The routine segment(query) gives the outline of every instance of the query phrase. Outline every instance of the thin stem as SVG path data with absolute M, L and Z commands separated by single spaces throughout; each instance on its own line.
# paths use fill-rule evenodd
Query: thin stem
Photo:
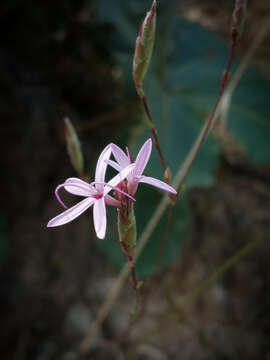
M 131 267 L 131 277 L 132 287 L 135 292 L 137 289 L 137 282 L 135 270 L 135 266 L 132 264 L 133 265 L 129 267 Z
M 227 64 L 224 73 L 222 77 L 219 95 L 217 99 L 214 107 L 197 142 L 196 146 L 190 156 L 189 160 L 186 164 L 186 170 L 183 174 L 182 180 L 178 186 L 178 193 L 183 185 L 185 180 L 196 157 L 198 152 L 204 141 L 208 133 L 211 129 L 214 123 L 215 119 L 215 115 L 218 107 L 220 103 L 226 87 L 229 77 L 235 53 L 237 43 L 238 33 L 237 31 L 232 29 L 231 35 L 232 43 Z M 162 253 L 165 249 L 168 238 L 169 232 L 171 227 L 175 204 L 177 199 L 170 205 L 169 214 L 160 249 L 159 250 L 159 254 L 154 269 L 157 269 L 161 261 Z M 233 22 L 233 26 L 236 26 L 235 22 Z M 236 17 L 236 22 L 238 19 Z
M 154 275 L 158 270 L 160 266 L 164 251 L 165 250 L 168 239 L 169 232 L 171 227 L 173 217 L 175 208 L 175 201 L 170 207 L 165 230 L 164 233 L 161 244 L 159 248 L 159 251 L 158 256 L 154 265 L 153 272 Z
M 220 92 L 219 99 L 219 101 L 221 97 L 224 92 L 226 86 L 230 73 L 231 68 L 235 54 L 236 47 L 237 43 L 237 33 L 233 32 L 232 35 L 232 43 L 229 56 L 228 62 L 224 73 L 222 77 Z
M 181 189 L 189 172 L 192 165 L 197 155 L 199 150 L 205 139 L 207 135 L 209 130 L 214 122 L 216 117 L 215 115 L 218 104 L 217 102 L 215 106 L 214 110 L 209 118 L 208 118 L 190 152 L 184 162 L 183 167 L 181 167 L 176 175 L 176 178 L 174 182 L 175 186 L 178 190 Z M 159 256 L 155 268 L 161 260 L 161 253 L 165 248 L 167 241 L 170 229 L 172 223 L 172 219 L 176 202 L 175 200 L 174 202 L 170 204 L 170 212 L 168 217 L 166 226 L 162 241 L 162 244 L 159 252 Z M 220 97 L 219 100 L 220 102 Z
M 142 87 L 138 88 L 137 87 L 137 91 L 144 108 L 146 115 L 147 119 L 146 120 L 147 124 L 149 127 L 152 133 L 154 145 L 158 153 L 162 167 L 165 174 L 167 167 L 166 162 L 162 153 L 159 143 L 157 133 L 157 131 L 153 122 L 150 111 L 148 106 L 146 97 L 142 88 Z
M 140 282 L 138 282 L 136 275 L 135 267 L 134 264 L 133 265 L 131 268 L 131 281 L 134 292 L 135 290 L 136 296 L 135 313 L 134 315 L 138 315 L 140 310 L 141 300 Z

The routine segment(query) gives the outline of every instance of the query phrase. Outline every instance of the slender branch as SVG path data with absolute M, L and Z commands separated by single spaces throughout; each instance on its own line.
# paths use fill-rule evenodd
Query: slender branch
M 262 42 L 264 39 L 270 28 L 270 23 L 268 19 L 261 25 L 261 26 L 254 41 L 245 55 L 239 66 L 235 72 L 234 75 L 231 80 L 227 87 L 226 92 L 232 93 L 234 91 L 238 84 L 244 72 L 248 66 L 252 58 L 258 47 Z
M 218 98 L 217 99 L 214 107 L 197 142 L 196 146 L 188 159 L 189 160 L 186 164 L 186 170 L 184 174 L 183 172 L 183 177 L 178 186 L 178 194 L 182 187 L 192 165 L 196 157 L 198 152 L 204 141 L 208 133 L 211 129 L 215 121 L 215 116 L 218 107 L 220 103 L 226 87 L 229 77 L 235 53 L 238 37 L 239 39 L 239 32 L 237 28 L 240 21 L 240 14 L 243 9 L 245 4 L 245 0 L 242 1 L 236 0 L 234 9 L 233 13 L 233 17 L 231 33 L 231 38 L 232 42 L 228 60 L 227 65 L 223 74 Z M 168 238 L 169 232 L 171 227 L 173 214 L 177 198 L 175 201 L 171 203 L 170 208 L 169 214 L 161 245 L 159 252 L 158 258 L 155 265 L 155 268 L 158 268 L 160 262 L 162 257 L 162 253 L 165 249 Z
M 138 91 L 139 96 L 144 108 L 146 115 L 147 118 L 146 119 L 147 124 L 151 130 L 154 142 L 154 145 L 158 153 L 162 167 L 164 171 L 165 174 L 167 167 L 167 166 L 159 144 L 156 127 L 155 126 L 153 122 L 149 108 L 147 102 L 146 97 L 142 88 L 137 89 L 137 93 Z
M 198 137 L 186 159 L 183 165 L 179 170 L 175 177 L 178 190 L 182 187 L 193 163 L 197 155 L 199 150 L 205 139 L 209 131 L 213 126 L 215 122 L 219 115 L 222 101 L 226 96 L 227 93 L 232 94 L 239 82 L 251 59 L 259 45 L 262 41 L 269 30 L 270 26 L 269 21 L 268 23 L 263 24 L 260 30 L 256 39 L 243 59 L 230 82 L 227 87 L 225 92 L 225 87 L 228 79 L 228 75 L 222 81 L 220 92 L 219 96 L 212 112 L 210 116 L 203 127 L 201 132 Z M 230 74 L 229 73 L 235 49 L 235 44 L 233 43 L 234 49 L 231 50 L 227 70 L 225 74 Z M 166 228 L 162 242 L 166 244 L 170 228 L 168 229 L 169 224 Z M 171 203 L 171 207 L 175 207 L 175 202 Z M 168 221 L 171 225 L 171 220 L 169 216 Z M 163 249 L 165 246 L 163 244 Z
M 175 201 L 174 203 L 170 205 L 169 212 L 167 220 L 166 226 L 162 240 L 161 244 L 159 248 L 158 256 L 154 265 L 153 272 L 152 274 L 154 274 L 158 271 L 159 267 L 160 266 L 164 251 L 166 247 L 167 242 L 169 233 L 171 226 L 175 208 Z

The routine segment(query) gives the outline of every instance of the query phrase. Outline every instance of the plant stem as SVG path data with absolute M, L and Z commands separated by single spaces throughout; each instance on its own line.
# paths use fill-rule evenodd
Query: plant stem
M 159 144 L 157 133 L 157 131 L 153 122 L 150 111 L 148 106 L 146 97 L 142 88 L 143 87 L 138 88 L 137 86 L 137 91 L 145 111 L 146 115 L 146 121 L 152 133 L 154 144 L 155 147 L 158 153 L 160 160 L 164 173 L 166 172 L 167 166 Z
M 219 95 L 217 99 L 214 107 L 211 113 L 202 130 L 195 146 L 187 159 L 185 170 L 182 177 L 182 180 L 179 182 L 177 191 L 179 192 L 183 185 L 185 180 L 196 157 L 200 148 L 202 145 L 208 133 L 211 129 L 214 123 L 215 119 L 215 115 L 218 107 L 220 103 L 226 87 L 229 77 L 235 53 L 237 43 L 238 33 L 235 29 L 237 24 L 233 21 L 232 29 L 231 33 L 232 43 L 227 64 L 224 72 L 222 77 Z M 168 240 L 168 237 L 172 222 L 172 219 L 177 198 L 171 203 L 168 217 L 166 226 L 159 251 L 159 255 L 154 268 L 158 268 L 160 261 L 161 263 L 162 253 L 166 247 L 166 244 Z M 235 9 L 237 5 L 237 0 L 236 0 Z M 237 16 L 235 21 L 238 20 Z
M 154 265 L 153 272 L 153 274 L 157 273 L 163 256 L 164 251 L 166 247 L 168 237 L 171 226 L 175 208 L 175 201 L 173 205 L 172 203 L 169 209 L 169 213 L 168 216 L 165 230 L 163 236 L 161 244 L 159 248 L 158 256 Z

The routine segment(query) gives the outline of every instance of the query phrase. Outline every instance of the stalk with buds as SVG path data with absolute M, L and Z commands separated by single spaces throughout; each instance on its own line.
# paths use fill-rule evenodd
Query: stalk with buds
M 145 111 L 146 117 L 146 122 L 150 129 L 152 133 L 154 144 L 157 150 L 164 173 L 165 181 L 169 182 L 167 174 L 170 172 L 167 166 L 159 144 L 156 127 L 153 122 L 144 92 L 143 87 L 143 81 L 149 66 L 152 54 L 154 43 L 155 38 L 156 22 L 156 6 L 157 8 L 156 0 L 153 0 L 152 6 L 150 10 L 147 14 L 141 25 L 137 39 L 135 49 L 133 61 L 133 78 L 136 89 L 141 101 Z

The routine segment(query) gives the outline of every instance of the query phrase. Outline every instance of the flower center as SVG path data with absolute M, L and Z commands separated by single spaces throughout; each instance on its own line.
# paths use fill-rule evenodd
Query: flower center
M 97 200 L 102 198 L 103 197 L 103 193 L 99 192 L 97 194 L 93 195 L 93 198 L 97 199 Z

